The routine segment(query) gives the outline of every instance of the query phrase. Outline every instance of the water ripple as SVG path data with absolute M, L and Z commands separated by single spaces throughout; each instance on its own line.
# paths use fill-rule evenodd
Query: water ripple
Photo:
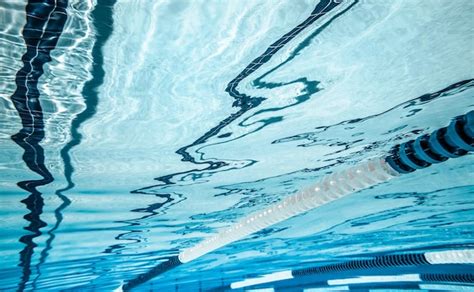
M 39 134 L 33 145 L 44 152 L 27 163 L 21 159 L 24 151 L 9 137 L 26 129 L 11 97 L 17 89 L 15 75 L 25 66 L 21 56 L 29 54 L 20 30 L 27 25 L 26 0 L 4 0 L 0 2 L 0 194 L 0 246 L 0 290 L 114 290 L 121 283 L 151 271 L 154 278 L 144 289 L 167 290 L 217 289 L 244 278 L 299 267 L 306 267 L 392 253 L 473 247 L 472 210 L 473 155 L 468 155 L 354 194 L 268 228 L 160 276 L 153 273 L 158 264 L 225 227 L 246 214 L 278 200 L 333 171 L 384 153 L 394 145 L 446 125 L 451 118 L 472 109 L 474 79 L 472 45 L 472 6 L 470 1 L 361 1 L 267 0 L 251 1 L 119 0 L 115 3 L 103 1 L 69 0 L 63 31 L 34 85 L 38 97 L 31 112 L 38 127 L 25 130 Z M 46 179 L 55 178 L 27 196 L 15 183 Z

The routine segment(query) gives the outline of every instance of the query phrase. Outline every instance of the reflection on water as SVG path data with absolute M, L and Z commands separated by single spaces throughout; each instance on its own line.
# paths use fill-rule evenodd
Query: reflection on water
M 471 110 L 474 81 L 472 43 L 474 32 L 470 26 L 474 7 L 469 1 L 442 2 L 412 1 L 263 1 L 148 1 L 100 0 L 96 2 L 72 0 L 17 1 L 9 0 L 0 3 L 1 129 L 0 221 L 3 228 L 0 238 L 0 290 L 91 289 L 115 289 L 123 281 L 151 271 L 159 263 L 246 214 L 282 198 L 330 172 L 386 152 L 393 145 L 446 125 L 451 118 Z M 220 289 L 235 281 L 289 269 L 309 267 L 387 254 L 473 246 L 473 160 L 470 154 L 353 195 L 269 228 L 152 280 L 147 287 L 159 289 Z M 452 266 L 448 276 L 426 276 L 423 281 L 438 277 L 442 283 L 457 275 L 458 267 Z M 430 268 L 419 267 L 415 272 L 435 275 Z

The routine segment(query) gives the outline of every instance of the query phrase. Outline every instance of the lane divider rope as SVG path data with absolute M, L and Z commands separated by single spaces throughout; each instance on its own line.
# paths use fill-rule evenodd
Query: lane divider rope
M 323 177 L 320 181 L 280 201 L 251 214 L 241 219 L 227 228 L 220 231 L 215 235 L 194 246 L 182 250 L 177 256 L 171 257 L 168 261 L 161 263 L 146 273 L 140 275 L 129 281 L 123 286 L 123 290 L 127 290 L 143 283 L 160 274 L 181 264 L 189 262 L 222 247 L 268 227 L 361 190 L 380 184 L 400 175 L 413 172 L 447 160 L 463 156 L 474 151 L 474 110 L 454 118 L 448 126 L 438 129 L 430 134 L 423 135 L 413 140 L 394 146 L 386 157 L 373 158 L 348 168 Z M 436 263 L 436 256 L 428 254 L 426 261 Z
M 379 256 L 369 259 L 354 260 L 345 262 L 299 269 L 283 271 L 265 275 L 255 278 L 251 278 L 229 284 L 231 289 L 235 289 L 253 286 L 261 284 L 267 284 L 273 282 L 299 278 L 314 275 L 333 274 L 339 272 L 345 272 L 353 270 L 369 270 L 387 268 L 393 268 L 416 267 L 430 265 L 455 264 L 465 264 L 474 265 L 474 249 L 454 249 L 452 250 L 434 251 L 422 253 L 396 254 Z M 338 280 L 328 280 L 329 285 L 344 284 L 336 282 Z M 426 277 L 435 277 L 428 273 Z M 285 277 L 276 277 L 280 275 L 285 275 Z M 256 288 L 264 288 L 262 287 L 253 287 Z

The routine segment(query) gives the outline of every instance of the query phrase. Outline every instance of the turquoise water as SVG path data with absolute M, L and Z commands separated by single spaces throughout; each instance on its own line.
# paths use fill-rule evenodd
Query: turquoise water
M 0 5 L 0 194 L 0 291 L 112 290 L 241 218 L 296 191 L 328 173 L 385 153 L 394 145 L 447 125 L 450 119 L 474 109 L 474 3 L 470 1 L 265 1 L 201 1 L 63 0 L 39 1 L 1 0 Z M 276 272 L 389 254 L 423 252 L 457 248 L 474 248 L 474 160 L 471 154 L 393 180 L 317 208 L 173 269 L 136 288 L 160 291 L 222 290 L 232 282 Z M 461 272 L 474 275 L 474 265 L 387 271 L 392 274 Z M 304 287 L 319 287 L 320 278 Z M 302 288 L 304 284 L 291 282 L 290 286 Z

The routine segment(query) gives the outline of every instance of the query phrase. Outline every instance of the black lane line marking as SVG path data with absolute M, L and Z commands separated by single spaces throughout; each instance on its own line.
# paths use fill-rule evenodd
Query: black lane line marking
M 31 274 L 31 259 L 36 245 L 32 240 L 41 235 L 40 229 L 47 224 L 40 218 L 44 204 L 41 194 L 36 188 L 49 183 L 54 180 L 52 175 L 44 164 L 45 158 L 43 149 L 39 144 L 44 137 L 44 127 L 43 114 L 39 99 L 38 80 L 44 74 L 43 65 L 51 60 L 50 53 L 56 46 L 67 19 L 67 0 L 53 0 L 41 1 L 29 0 L 26 9 L 27 21 L 22 32 L 27 48 L 26 53 L 22 56 L 23 66 L 16 74 L 15 82 L 17 87 L 11 99 L 22 121 L 22 129 L 11 137 L 14 142 L 24 149 L 23 159 L 28 168 L 42 177 L 42 179 L 36 180 L 21 181 L 17 183 L 19 187 L 29 192 L 30 196 L 22 201 L 30 212 L 23 217 L 30 223 L 25 229 L 32 233 L 20 237 L 19 241 L 26 245 L 20 253 L 20 261 L 19 265 L 22 269 L 22 275 L 18 287 L 19 292 L 24 290 Z
M 324 0 L 318 3 L 309 17 L 289 32 L 284 35 L 270 46 L 264 53 L 255 59 L 238 75 L 227 85 L 226 92 L 235 99 L 233 106 L 241 108 L 237 112 L 232 114 L 191 144 L 183 147 L 175 152 L 182 156 L 182 161 L 187 161 L 196 164 L 210 164 L 207 168 L 199 170 L 195 169 L 160 177 L 156 179 L 166 185 L 173 184 L 170 179 L 177 175 L 189 173 L 195 171 L 214 170 L 226 166 L 226 162 L 196 162 L 194 158 L 187 152 L 188 148 L 205 143 L 209 138 L 217 135 L 223 127 L 231 123 L 248 111 L 259 105 L 265 99 L 260 97 L 251 97 L 241 93 L 236 89 L 239 83 L 245 78 L 271 59 L 271 57 L 303 30 L 315 21 L 340 4 L 338 1 Z M 127 290 L 142 284 L 151 279 L 180 264 L 170 259 L 170 260 L 160 264 L 146 272 L 129 281 L 123 288 Z M 135 210 L 141 212 L 148 212 L 152 215 L 156 213 L 156 206 L 150 205 L 149 207 Z M 143 191 L 157 186 L 157 185 L 147 187 L 132 191 L 131 193 L 138 193 L 147 194 Z M 154 194 L 158 196 L 169 196 L 169 194 Z M 315 34 L 313 34 L 309 37 L 314 38 Z M 316 33 L 321 33 L 321 29 Z M 163 203 L 158 206 L 163 206 Z
M 183 156 L 182 161 L 189 161 L 195 164 L 207 164 L 208 166 L 203 169 L 193 169 L 181 172 L 174 173 L 156 178 L 160 183 L 134 190 L 130 193 L 153 195 L 167 200 L 166 206 L 154 204 L 142 208 L 131 210 L 135 212 L 141 212 L 149 214 L 132 221 L 136 222 L 146 218 L 154 216 L 157 212 L 158 208 L 168 208 L 186 199 L 182 194 L 178 201 L 174 201 L 170 193 L 152 193 L 147 190 L 159 187 L 164 188 L 175 183 L 171 181 L 175 176 L 182 175 L 191 174 L 195 177 L 200 176 L 192 173 L 227 171 L 235 169 L 217 170 L 229 165 L 223 161 L 216 161 L 196 162 L 192 156 L 187 152 L 190 147 L 205 143 L 210 137 L 218 134 L 221 129 L 242 115 L 251 108 L 244 109 L 240 108 L 237 112 L 232 114 L 218 124 L 219 131 L 210 130 L 203 136 L 190 145 L 180 148 L 175 152 Z M 317 81 L 310 81 L 305 78 L 300 78 L 296 80 L 282 84 L 265 83 L 260 80 L 272 72 L 273 72 L 296 57 L 300 52 L 311 44 L 311 41 L 333 22 L 355 6 L 360 1 L 356 0 L 343 10 L 333 16 L 325 23 L 313 32 L 298 45 L 287 60 L 260 76 L 254 81 L 254 85 L 258 87 L 276 87 L 297 82 L 302 82 L 306 89 L 305 93 L 297 97 L 297 101 L 292 106 L 299 104 L 309 99 L 310 96 L 319 90 Z M 335 8 L 327 6 L 332 1 L 325 1 L 316 5 L 309 17 L 298 26 L 275 42 L 267 49 L 263 55 L 253 61 L 247 68 L 259 67 L 270 59 L 272 55 L 268 55 L 268 52 L 276 53 L 275 48 L 282 44 L 282 39 L 285 39 L 284 43 L 290 42 L 289 35 L 294 37 L 296 32 L 300 32 L 312 23 L 319 17 L 328 12 L 328 8 Z M 263 125 L 244 135 L 248 135 L 258 131 L 269 124 L 281 121 L 281 117 L 277 117 L 259 121 Z M 241 81 L 243 72 L 248 76 L 251 72 L 245 68 L 241 73 L 230 82 L 227 88 L 233 87 L 234 89 L 237 87 L 236 80 Z M 249 161 L 245 167 L 253 165 L 256 161 Z M 256 114 L 267 111 L 272 111 L 272 109 L 258 111 Z M 274 111 L 279 110 L 285 107 L 273 109 Z M 230 140 L 232 141 L 241 137 Z M 209 135 L 212 131 L 213 135 Z M 332 3 L 336 5 L 339 3 Z
M 99 87 L 103 84 L 105 75 L 103 47 L 113 32 L 113 10 L 116 0 L 98 0 L 96 5 L 91 14 L 96 33 L 96 39 L 92 51 L 93 60 L 91 73 L 93 77 L 85 83 L 82 93 L 85 102 L 86 108 L 73 119 L 71 126 L 71 139 L 61 151 L 61 156 L 64 162 L 65 168 L 65 177 L 68 184 L 65 188 L 58 190 L 58 193 L 62 193 L 73 188 L 75 185 L 72 179 L 73 174 L 75 170 L 71 162 L 70 152 L 72 148 L 80 144 L 82 140 L 82 135 L 79 131 L 82 124 L 92 118 L 96 113 L 99 100 Z
M 37 266 L 37 276 L 32 284 L 35 289 L 36 282 L 41 275 L 40 267 L 44 264 L 52 248 L 52 244 L 56 236 L 54 233 L 59 227 L 63 220 L 62 212 L 72 203 L 63 193 L 75 187 L 72 177 L 74 172 L 74 168 L 71 161 L 70 153 L 71 149 L 80 144 L 82 139 L 82 135 L 79 131 L 82 124 L 93 117 L 96 113 L 99 99 L 98 94 L 98 89 L 103 83 L 105 75 L 104 64 L 103 47 L 113 32 L 113 10 L 116 0 L 99 0 L 91 14 L 96 34 L 96 39 L 92 49 L 92 56 L 93 60 L 91 73 L 92 78 L 85 83 L 82 93 L 85 102 L 86 108 L 74 118 L 71 124 L 71 140 L 61 150 L 61 155 L 64 166 L 64 173 L 67 183 L 66 187 L 59 189 L 55 193 L 63 202 L 55 211 L 56 224 L 48 232 L 49 237 L 45 244 L 45 247 L 41 254 L 39 262 Z
M 212 171 L 226 166 L 229 164 L 223 161 L 207 162 L 198 162 L 186 151 L 190 148 L 204 143 L 210 138 L 217 135 L 223 128 L 237 119 L 248 111 L 260 105 L 265 99 L 261 97 L 252 97 L 239 92 L 236 88 L 241 81 L 270 60 L 281 48 L 318 19 L 322 17 L 340 4 L 340 1 L 328 0 L 323 0 L 316 5 L 309 17 L 268 47 L 264 53 L 255 59 L 247 66 L 233 79 L 228 84 L 225 90 L 234 100 L 233 107 L 239 108 L 236 112 L 230 115 L 223 120 L 215 127 L 211 129 L 202 136 L 190 144 L 182 147 L 175 152 L 182 157 L 181 161 L 194 163 L 195 165 L 204 164 L 209 165 L 203 169 L 192 169 L 187 171 L 175 173 L 159 177 L 155 179 L 161 183 L 131 191 L 131 193 L 148 194 L 146 190 L 165 185 L 171 185 L 175 183 L 170 180 L 176 176 L 195 172 Z M 341 15 L 336 15 L 329 21 L 331 22 Z M 314 33 L 319 34 L 323 29 L 319 29 Z M 313 34 L 309 38 L 313 38 L 317 35 Z M 310 86 L 316 86 L 310 83 Z M 340 14 L 342 15 L 347 9 Z

